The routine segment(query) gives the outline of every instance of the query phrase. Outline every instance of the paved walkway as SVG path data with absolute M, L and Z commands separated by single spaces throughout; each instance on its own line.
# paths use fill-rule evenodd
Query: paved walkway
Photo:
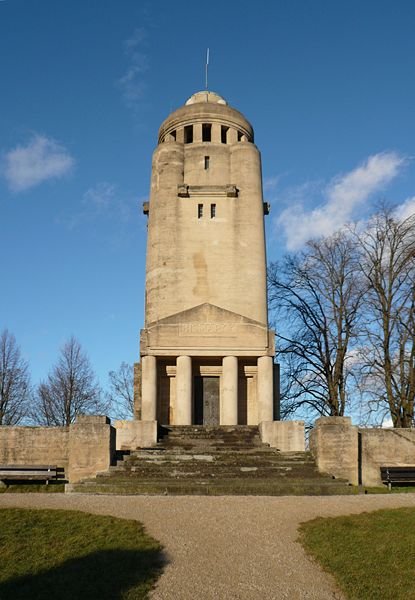
M 0 507 L 8 506 L 73 509 L 141 520 L 150 534 L 162 542 L 166 551 L 168 564 L 152 596 L 152 600 L 236 600 L 301 599 L 330 600 L 343 598 L 330 577 L 308 558 L 296 541 L 298 524 L 316 517 L 356 513 L 390 507 L 415 506 L 415 494 L 318 497 L 152 497 L 92 496 L 28 494 L 0 494 Z

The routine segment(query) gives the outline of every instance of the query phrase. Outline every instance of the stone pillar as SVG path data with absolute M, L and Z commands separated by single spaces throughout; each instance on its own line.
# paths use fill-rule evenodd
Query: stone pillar
M 195 123 L 193 126 L 193 143 L 200 142 L 202 142 L 202 124 L 200 123 Z
M 230 356 L 223 357 L 222 370 L 222 425 L 237 425 L 238 421 L 238 357 Z
M 237 143 L 237 130 L 232 127 L 230 127 L 227 133 L 227 143 L 232 144 Z
M 217 123 L 213 123 L 212 126 L 211 135 L 211 139 L 212 143 L 221 143 L 221 124 Z
M 258 358 L 257 367 L 258 367 L 257 380 L 258 422 L 267 421 L 273 421 L 273 360 L 271 356 L 263 356 Z
M 102 416 L 79 415 L 74 424 L 69 425 L 69 444 L 68 469 L 67 476 L 70 483 L 75 483 L 86 477 L 95 477 L 98 472 L 108 470 L 115 456 L 116 442 L 116 433 L 114 428 L 110 424 L 109 418 Z
M 156 357 L 154 356 L 148 355 L 142 357 L 142 401 L 141 420 L 146 421 L 152 421 L 156 420 L 157 394 L 157 372 Z
M 176 131 L 176 141 L 179 143 L 184 143 L 184 127 L 179 127 Z
M 314 457 L 319 471 L 341 478 L 348 479 L 351 484 L 358 485 L 359 481 L 358 470 L 358 428 L 352 425 L 351 417 L 321 417 L 316 420 L 314 428 L 310 431 L 309 442 L 310 450 Z
M 190 356 L 178 356 L 176 364 L 176 399 L 175 422 L 176 425 L 192 425 L 192 362 Z

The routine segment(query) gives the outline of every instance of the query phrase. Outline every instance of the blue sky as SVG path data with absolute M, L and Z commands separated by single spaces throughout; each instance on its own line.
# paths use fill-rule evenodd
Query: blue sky
M 273 260 L 286 250 L 299 248 L 309 236 L 331 232 L 347 220 L 366 218 L 381 198 L 401 204 L 405 214 L 415 209 L 414 141 L 415 137 L 415 3 L 411 0 L 322 0 L 197 2 L 118 0 L 0 0 L 0 246 L 1 268 L 0 327 L 13 331 L 30 365 L 34 384 L 47 375 L 63 343 L 72 333 L 80 340 L 105 388 L 107 372 L 125 361 L 132 363 L 138 356 L 139 330 L 143 323 L 146 222 L 140 207 L 148 195 L 151 159 L 161 121 L 192 94 L 204 87 L 205 48 L 210 47 L 209 88 L 223 95 L 229 103 L 244 113 L 254 126 L 256 142 L 262 154 L 265 199 L 273 205 L 267 221 L 268 259 Z

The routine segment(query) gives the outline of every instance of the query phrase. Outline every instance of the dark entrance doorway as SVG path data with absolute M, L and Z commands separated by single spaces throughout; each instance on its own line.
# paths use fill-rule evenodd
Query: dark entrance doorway
M 194 424 L 217 426 L 220 420 L 219 415 L 219 377 L 194 376 Z

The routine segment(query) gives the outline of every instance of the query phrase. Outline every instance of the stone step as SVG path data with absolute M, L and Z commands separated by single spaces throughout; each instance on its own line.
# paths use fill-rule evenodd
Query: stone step
M 169 435 L 176 434 L 182 435 L 187 434 L 202 434 L 211 433 L 217 435 L 226 433 L 239 434 L 245 433 L 258 434 L 259 430 L 258 426 L 243 425 L 231 426 L 221 425 L 223 426 L 185 425 L 160 425 L 160 433 L 165 433 Z
M 159 446 L 166 447 L 180 445 L 192 445 L 196 446 L 200 445 L 224 447 L 225 446 L 240 448 L 241 447 L 253 448 L 258 447 L 263 447 L 261 440 L 249 440 L 237 438 L 227 439 L 219 438 L 169 438 L 169 439 L 159 441 Z
M 258 458 L 272 456 L 279 460 L 283 460 L 294 461 L 298 460 L 302 461 L 306 460 L 315 461 L 309 452 L 281 452 L 275 449 L 264 446 L 256 448 L 229 448 L 209 446 L 205 448 L 206 453 L 222 456 L 226 455 L 257 456 Z M 147 456 L 170 455 L 185 453 L 198 454 L 203 453 L 204 446 L 192 446 L 188 448 L 184 448 L 180 445 L 169 447 L 159 445 L 149 448 L 143 448 L 131 451 L 130 454 L 124 457 L 124 461 L 130 460 L 136 457 L 139 458 Z
M 193 426 L 171 426 L 167 427 L 161 427 L 159 431 L 159 439 L 197 439 L 236 440 L 259 441 L 259 432 L 258 427 L 249 426 L 225 427 L 227 426 L 215 427 Z
M 213 469 L 218 469 L 225 468 L 230 470 L 241 467 L 255 467 L 265 469 L 273 469 L 281 471 L 300 471 L 309 470 L 316 471 L 315 463 L 281 463 L 270 461 L 264 461 L 260 462 L 256 460 L 219 461 L 212 459 L 212 457 L 202 455 L 198 457 L 189 457 L 189 461 L 185 456 L 181 457 L 176 460 L 165 459 L 153 460 L 142 460 L 122 465 L 117 465 L 109 468 L 110 471 L 134 470 L 151 470 L 157 468 L 163 468 L 168 470 L 170 468 L 185 468 L 197 466 L 206 465 Z
M 209 462 L 215 462 L 215 464 L 231 464 L 246 463 L 264 465 L 273 464 L 283 466 L 310 465 L 315 465 L 314 461 L 308 458 L 298 458 L 291 460 L 273 455 L 241 454 L 231 453 L 233 454 L 205 452 L 189 451 L 191 452 L 184 452 L 149 454 L 128 457 L 128 460 L 118 461 L 117 466 L 129 466 L 133 465 L 157 463 L 175 463 L 179 461 L 186 462 L 199 460 Z
M 178 460 L 167 460 L 139 461 L 123 465 L 113 466 L 106 472 L 120 472 L 125 471 L 129 472 L 148 471 L 153 471 L 159 469 L 164 469 L 167 471 L 170 469 L 179 469 L 184 470 L 188 469 L 201 468 L 213 470 L 236 470 L 242 467 L 259 469 L 283 473 L 292 472 L 318 472 L 314 463 L 300 463 L 294 464 L 240 460 L 236 461 L 217 461 L 208 456 L 201 456 L 196 458 L 191 457 L 190 460 L 183 460 L 185 456 Z
M 68 491 L 75 493 L 164 494 L 205 494 L 222 495 L 226 494 L 263 495 L 317 495 L 352 493 L 349 485 L 319 473 L 310 452 L 281 452 L 260 442 L 257 427 L 212 427 L 186 426 L 162 428 L 161 432 L 164 436 L 155 447 L 143 448 L 125 454 L 117 453 L 118 463 L 107 471 L 99 474 L 95 479 L 68 487 Z
M 221 471 L 195 470 L 192 471 L 172 470 L 168 473 L 162 470 L 156 471 L 150 473 L 146 472 L 117 473 L 101 475 L 97 475 L 96 482 L 106 483 L 110 480 L 115 481 L 135 481 L 139 483 L 143 480 L 157 480 L 161 478 L 168 480 L 194 480 L 198 479 L 209 480 L 218 480 L 239 479 L 257 480 L 262 479 L 275 482 L 300 481 L 309 481 L 318 482 L 325 481 L 330 483 L 334 480 L 321 477 L 314 473 L 295 473 L 284 475 L 259 469 L 255 471 L 242 467 L 241 469 L 230 471 L 225 470 Z
M 284 483 L 267 480 L 258 480 L 252 481 L 241 479 L 236 479 L 216 481 L 173 481 L 164 479 L 156 480 L 145 480 L 138 482 L 110 482 L 106 483 L 88 482 L 77 484 L 67 484 L 66 489 L 67 493 L 100 494 L 140 495 L 263 495 L 270 496 L 293 495 L 343 495 L 356 493 L 356 488 L 341 482 L 334 483 L 330 482 L 301 481 L 284 482 Z

